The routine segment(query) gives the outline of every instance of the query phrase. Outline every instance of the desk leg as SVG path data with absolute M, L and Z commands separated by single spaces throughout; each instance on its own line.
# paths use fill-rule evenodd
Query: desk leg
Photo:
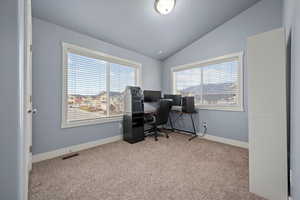
M 170 113 L 169 115 L 169 120 L 172 132 L 174 132 L 175 131 L 173 125 L 172 119 Z
M 191 119 L 193 127 L 194 133 L 193 131 L 193 135 L 190 139 L 189 137 L 189 141 L 190 141 L 198 136 L 196 130 L 193 118 L 193 114 L 190 114 Z

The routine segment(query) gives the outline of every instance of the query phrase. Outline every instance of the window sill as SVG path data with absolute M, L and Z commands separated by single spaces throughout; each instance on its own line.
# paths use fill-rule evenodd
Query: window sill
M 83 126 L 94 125 L 98 125 L 108 123 L 121 122 L 123 120 L 123 116 L 117 116 L 113 117 L 107 118 L 92 120 L 88 120 L 72 122 L 63 122 L 61 126 L 61 128 L 70 128 Z
M 244 108 L 242 107 L 236 106 L 238 107 L 226 107 L 210 106 L 196 106 L 196 109 L 201 110 L 205 110 L 220 111 L 224 111 L 239 112 L 244 112 Z

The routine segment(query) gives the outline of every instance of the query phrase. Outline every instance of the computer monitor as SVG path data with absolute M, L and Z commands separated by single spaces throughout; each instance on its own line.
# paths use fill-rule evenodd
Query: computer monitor
M 144 90 L 143 95 L 144 93 L 144 102 L 158 102 L 161 98 L 161 91 L 154 91 L 148 90 Z
M 164 99 L 172 99 L 172 105 L 175 106 L 181 106 L 182 96 L 180 95 L 166 94 L 164 94 Z

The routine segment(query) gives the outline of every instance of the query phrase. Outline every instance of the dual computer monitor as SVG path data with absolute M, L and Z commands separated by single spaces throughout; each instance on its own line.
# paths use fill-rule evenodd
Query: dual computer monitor
M 144 102 L 158 102 L 162 97 L 161 91 L 144 90 Z M 172 99 L 172 105 L 175 106 L 181 106 L 181 103 L 182 99 L 181 95 L 165 94 L 164 95 L 164 99 Z

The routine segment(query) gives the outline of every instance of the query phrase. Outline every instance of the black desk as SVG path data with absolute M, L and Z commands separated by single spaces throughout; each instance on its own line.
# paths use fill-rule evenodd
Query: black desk
M 169 117 L 169 121 L 171 126 L 171 129 L 174 133 L 175 129 L 177 131 L 183 132 L 190 133 L 192 134 L 192 137 L 189 138 L 189 142 L 190 141 L 195 138 L 198 137 L 196 130 L 194 121 L 193 117 L 193 113 L 194 114 L 198 113 L 196 111 L 192 112 L 185 112 L 177 110 L 171 110 L 171 112 L 176 113 L 180 114 L 179 115 L 175 120 L 172 120 L 171 114 Z M 191 119 L 193 128 L 193 131 L 186 130 L 174 128 L 173 124 L 176 123 L 177 120 L 181 118 L 182 118 L 183 115 L 189 115 Z
M 166 130 L 171 130 L 172 132 L 177 131 L 188 133 L 192 134 L 192 137 L 189 138 L 189 141 L 197 137 L 198 137 L 193 117 L 193 113 L 194 114 L 198 113 L 196 111 L 191 113 L 184 112 L 180 110 L 176 109 L 172 109 L 171 112 L 172 113 L 177 113 L 180 115 L 177 117 L 178 118 L 172 119 L 171 115 L 169 115 L 169 120 L 171 128 Z M 178 129 L 173 126 L 176 122 L 177 121 L 185 115 L 189 115 L 190 116 L 193 128 L 193 131 L 186 130 L 180 129 Z M 144 113 L 152 115 L 156 113 L 159 106 L 159 104 L 157 103 L 144 103 Z M 148 130 L 144 131 L 147 132 L 147 131 Z

